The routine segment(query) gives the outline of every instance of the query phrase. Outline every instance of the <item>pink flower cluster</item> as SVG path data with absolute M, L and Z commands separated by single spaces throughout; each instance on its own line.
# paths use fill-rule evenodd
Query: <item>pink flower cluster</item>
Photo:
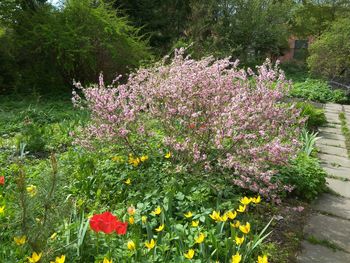
M 232 63 L 229 58 L 218 60 L 210 57 L 199 60 L 194 60 L 184 56 L 182 50 L 177 50 L 173 59 L 169 62 L 165 59 L 151 68 L 141 69 L 130 75 L 127 84 L 112 88 L 105 88 L 102 80 L 98 86 L 82 89 L 92 115 L 92 123 L 86 130 L 87 138 L 108 139 L 124 138 L 132 134 L 138 134 L 142 121 L 139 120 L 145 117 L 157 120 L 164 136 L 164 143 L 179 159 L 204 168 L 208 171 L 214 168 L 231 171 L 233 182 L 240 186 L 270 197 L 274 198 L 277 192 L 285 189 L 275 177 L 276 171 L 272 168 L 285 163 L 295 152 L 300 143 L 294 138 L 298 138 L 300 120 L 298 111 L 293 107 L 281 102 L 289 87 L 282 71 L 268 61 L 258 68 L 256 74 L 250 69 L 246 70 L 238 68 L 238 61 Z

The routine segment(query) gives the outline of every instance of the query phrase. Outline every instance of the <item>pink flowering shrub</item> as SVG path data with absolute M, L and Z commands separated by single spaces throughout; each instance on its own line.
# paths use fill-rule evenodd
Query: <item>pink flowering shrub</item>
M 298 146 L 298 137 L 300 120 L 298 111 L 293 107 L 281 102 L 289 87 L 282 71 L 268 61 L 258 68 L 256 74 L 251 70 L 238 69 L 238 60 L 234 63 L 227 59 L 216 60 L 210 57 L 197 61 L 184 56 L 182 50 L 177 50 L 172 60 L 168 63 L 164 60 L 153 67 L 139 70 L 135 73 L 130 75 L 127 84 L 107 89 L 101 80 L 99 86 L 82 89 L 91 113 L 92 121 L 84 133 L 89 141 L 93 138 L 106 140 L 131 141 L 127 138 L 151 132 L 146 130 L 141 120 L 146 117 L 156 121 L 163 136 L 164 147 L 171 151 L 176 159 L 192 166 L 215 171 L 229 171 L 232 175 L 232 181 L 241 187 L 275 198 L 275 194 L 291 187 L 281 185 L 275 175 L 274 167 L 284 164 L 295 154 Z M 149 135 L 142 138 L 147 139 Z

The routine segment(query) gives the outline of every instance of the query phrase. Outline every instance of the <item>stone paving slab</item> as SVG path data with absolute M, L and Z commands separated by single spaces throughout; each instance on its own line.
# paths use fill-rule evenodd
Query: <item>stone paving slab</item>
M 322 138 L 321 140 L 317 141 L 316 145 L 320 144 L 324 145 L 328 145 L 337 147 L 346 148 L 345 141 L 341 141 L 332 139 Z
M 331 103 L 326 103 L 325 105 L 325 109 L 331 109 L 338 110 L 342 110 L 342 106 L 341 104 Z
M 319 132 L 322 133 L 330 133 L 334 134 L 343 135 L 341 131 L 341 128 L 335 127 L 322 127 L 318 128 Z
M 350 199 L 337 196 L 329 194 L 324 194 L 321 196 L 314 202 L 313 207 L 315 210 L 333 215 L 340 217 L 344 219 L 350 220 Z
M 323 167 L 323 168 L 329 175 L 333 176 L 342 177 L 342 178 L 350 180 L 350 170 L 344 167 L 333 167 L 329 165 L 325 164 Z
M 319 152 L 318 156 L 321 161 L 322 162 L 328 164 L 329 164 L 335 168 L 339 167 L 339 166 L 343 167 L 347 167 L 350 168 L 350 159 L 346 157 L 343 157 L 330 154 L 320 153 Z
M 350 254 L 346 253 L 342 251 L 337 251 L 335 252 L 331 249 L 323 246 L 311 244 L 307 241 L 303 241 L 302 244 L 302 254 L 298 256 L 298 260 L 296 260 L 300 263 L 346 263 L 350 262 Z
M 348 220 L 320 214 L 313 214 L 310 219 L 306 225 L 304 231 L 307 238 L 311 236 L 319 240 L 326 240 L 337 245 L 341 248 L 347 251 L 350 251 L 350 221 Z
M 332 146 L 328 145 L 318 144 L 316 144 L 319 151 L 320 152 L 322 153 L 335 155 L 347 158 L 348 156 L 347 150 L 345 148 Z
M 318 136 L 321 137 L 328 139 L 338 140 L 343 141 L 345 141 L 345 139 L 343 135 L 341 134 L 332 133 L 326 132 L 320 132 Z
M 332 190 L 344 197 L 350 198 L 350 182 L 346 181 L 339 180 L 331 178 L 326 178 L 327 184 L 328 182 L 328 187 Z M 350 234 L 349 236 L 349 242 L 350 240 Z

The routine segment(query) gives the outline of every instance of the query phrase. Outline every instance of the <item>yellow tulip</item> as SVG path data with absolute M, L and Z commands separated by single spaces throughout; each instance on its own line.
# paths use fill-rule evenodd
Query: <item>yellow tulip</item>
M 103 263 L 113 263 L 112 260 L 113 259 L 109 260 L 105 257 L 103 261 Z
M 259 256 L 258 257 L 258 263 L 268 263 L 268 259 L 266 255 L 262 256 L 263 257 Z
M 147 216 L 142 216 L 141 219 L 141 220 L 144 225 L 147 221 Z
M 133 216 L 130 216 L 128 220 L 131 225 L 133 225 L 135 222 L 135 220 Z
M 239 226 L 239 228 L 241 231 L 242 232 L 245 234 L 248 234 L 250 231 L 250 223 L 248 222 L 245 224 L 247 225 L 243 225 Z
M 27 193 L 32 197 L 34 197 L 37 193 L 37 187 L 33 185 L 30 185 L 26 187 Z
M 261 198 L 259 194 L 256 198 L 254 198 L 256 197 L 252 198 L 252 202 L 256 204 L 260 203 L 261 202 Z
M 29 262 L 31 263 L 35 263 L 39 261 L 41 259 L 42 255 L 42 253 L 37 254 L 36 252 L 33 252 L 31 257 L 27 257 Z
M 237 220 L 235 223 L 230 223 L 231 226 L 237 228 L 240 226 L 240 221 Z
M 243 213 L 246 209 L 246 205 L 241 206 L 241 204 L 237 210 L 239 212 Z
M 148 160 L 148 155 L 143 155 L 143 157 L 142 155 L 140 159 L 141 161 L 142 162 L 146 162 L 144 161 Z
M 0 206 L 0 215 L 3 214 L 4 214 L 5 208 L 5 204 L 4 206 Z
M 136 211 L 135 207 L 132 205 L 129 207 L 128 207 L 127 211 L 130 216 L 131 216 L 135 215 Z
M 193 216 L 192 212 L 190 211 L 185 214 L 183 215 L 187 218 L 189 218 Z
M 226 213 L 222 216 L 221 216 L 219 220 L 223 222 L 226 222 L 228 218 L 227 214 Z
M 242 203 L 244 205 L 249 205 L 251 203 L 252 199 L 247 197 L 243 197 L 240 201 L 240 203 Z
M 159 205 L 152 213 L 154 215 L 159 215 L 162 211 L 162 210 Z
M 236 211 L 232 212 L 233 211 L 230 211 L 226 212 L 227 217 L 232 220 L 236 218 L 237 214 L 237 212 Z
M 245 238 L 244 237 L 243 235 L 241 238 L 237 236 L 236 235 L 235 240 L 237 245 L 241 245 L 243 243 Z
M 161 225 L 157 228 L 155 229 L 158 233 L 159 232 L 163 231 L 165 225 L 163 224 Z
M 221 211 L 216 212 L 218 211 L 213 211 L 212 214 L 208 215 L 214 220 L 217 221 L 221 221 L 220 212 Z
M 61 257 L 56 257 L 55 261 L 50 261 L 50 263 L 64 263 L 65 261 L 66 256 L 65 255 L 61 255 Z
M 21 245 L 25 244 L 26 240 L 26 236 L 17 236 L 19 237 L 14 237 L 14 240 L 16 244 L 20 246 Z
M 155 244 L 155 243 L 154 239 L 149 240 L 151 241 L 147 241 L 146 240 L 145 245 L 148 249 L 150 249 L 154 248 Z
M 231 261 L 231 263 L 237 263 L 241 262 L 241 260 L 242 256 L 237 252 L 236 254 L 232 256 Z
M 128 249 L 132 251 L 136 249 L 136 247 L 135 243 L 131 240 L 129 242 L 128 240 L 127 247 Z
M 126 185 L 130 185 L 131 183 L 131 179 L 129 178 L 124 181 L 124 182 Z
M 57 235 L 56 231 L 55 233 L 53 233 L 50 237 L 51 240 L 55 240 L 57 236 Z
M 187 253 L 184 253 L 184 256 L 188 259 L 192 259 L 194 257 L 195 251 L 193 249 L 189 249 Z
M 205 235 L 202 233 L 200 233 L 198 237 L 195 238 L 195 243 L 199 244 L 203 242 L 205 238 Z
M 167 152 L 169 153 L 166 153 L 164 157 L 167 159 L 169 159 L 171 156 L 171 152 Z
M 199 223 L 199 220 L 195 221 L 192 221 L 191 223 L 192 227 L 198 227 Z

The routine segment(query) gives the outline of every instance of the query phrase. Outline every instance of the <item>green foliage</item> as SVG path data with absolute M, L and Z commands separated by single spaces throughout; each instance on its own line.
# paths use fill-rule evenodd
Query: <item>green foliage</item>
M 311 156 L 315 149 L 315 145 L 316 141 L 320 139 L 320 137 L 317 137 L 318 133 L 319 132 L 311 132 L 305 129 L 304 128 L 301 134 L 301 141 L 303 145 L 302 150 L 307 156 Z
M 321 167 L 317 159 L 308 155 L 304 153 L 300 153 L 297 158 L 291 161 L 290 165 L 280 168 L 279 174 L 281 179 L 285 184 L 289 184 L 295 187 L 292 193 L 301 198 L 306 200 L 310 200 L 314 199 L 321 193 L 325 190 L 325 178 L 327 174 Z
M 314 74 L 320 75 L 329 78 L 342 78 L 346 80 L 350 80 L 350 74 L 349 70 L 350 66 L 350 17 L 338 20 L 333 23 L 331 28 L 324 32 L 310 47 L 310 56 L 307 61 L 311 71 Z
M 327 122 L 325 114 L 323 109 L 317 108 L 312 104 L 307 102 L 298 102 L 296 105 L 297 108 L 301 110 L 301 116 L 307 118 L 305 123 L 306 127 L 310 130 L 315 130 L 319 127 L 323 125 Z
M 347 98 L 345 94 L 342 90 L 332 90 L 325 81 L 320 80 L 316 79 L 308 79 L 304 82 L 300 82 L 294 83 L 290 93 L 291 96 L 322 103 L 329 102 L 343 103 L 347 101 Z

